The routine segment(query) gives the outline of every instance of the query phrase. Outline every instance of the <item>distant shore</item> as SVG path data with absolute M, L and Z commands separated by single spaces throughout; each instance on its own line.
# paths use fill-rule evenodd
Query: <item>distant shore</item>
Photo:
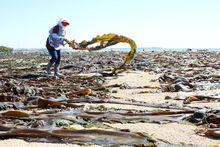
M 170 52 L 175 51 L 181 52 L 192 51 L 196 52 L 199 51 L 208 52 L 212 51 L 216 52 L 220 52 L 220 48 L 168 48 L 152 47 L 145 47 L 141 48 L 137 48 L 137 52 L 151 52 L 153 51 L 158 52 L 169 51 L 167 52 L 172 51 Z M 47 49 L 45 48 L 27 48 L 29 49 L 23 48 L 16 48 L 12 51 L 15 53 L 20 52 L 47 52 Z M 105 49 L 97 51 L 100 52 L 113 51 L 126 52 L 130 51 L 130 48 L 107 48 Z M 65 48 L 61 49 L 62 51 L 63 52 L 79 52 L 78 50 L 74 50 L 69 48 Z M 89 52 L 87 51 L 79 51 L 82 52 Z

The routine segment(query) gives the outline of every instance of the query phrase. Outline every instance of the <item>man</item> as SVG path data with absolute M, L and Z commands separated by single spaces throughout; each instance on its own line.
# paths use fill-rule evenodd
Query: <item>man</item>
M 46 47 L 51 57 L 50 61 L 49 61 L 47 66 L 46 68 L 47 76 L 49 77 L 50 73 L 51 75 L 50 69 L 53 64 L 54 64 L 54 78 L 57 79 L 58 79 L 59 75 L 59 68 L 61 57 L 60 52 L 60 48 L 59 48 L 62 44 L 64 47 L 64 38 L 66 34 L 66 32 L 65 28 L 69 25 L 69 21 L 66 19 L 60 19 L 56 26 L 52 27 L 49 32 L 49 35 L 46 42 Z

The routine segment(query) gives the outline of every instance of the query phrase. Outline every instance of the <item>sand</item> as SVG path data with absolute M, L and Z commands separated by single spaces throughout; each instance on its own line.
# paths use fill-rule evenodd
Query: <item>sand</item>
M 125 124 L 119 124 L 108 124 L 109 126 L 114 127 L 120 129 L 129 129 L 133 132 L 139 132 L 146 133 L 152 136 L 152 138 L 159 140 L 161 146 L 164 142 L 179 145 L 197 145 L 199 146 L 204 145 L 208 145 L 212 146 L 213 145 L 220 146 L 220 140 L 212 139 L 198 135 L 196 132 L 197 127 L 191 124 L 181 124 L 175 123 L 161 124 L 147 123 Z M 166 92 L 145 93 L 137 94 L 141 91 L 153 90 L 149 88 L 141 89 L 126 89 L 112 88 L 118 92 L 116 93 L 111 93 L 112 96 L 118 97 L 122 99 L 148 102 L 161 103 L 171 103 L 179 105 L 183 105 L 183 100 L 173 100 L 171 99 L 165 100 L 165 96 L 188 96 L 198 94 L 202 95 L 203 94 L 212 94 L 219 93 L 220 90 L 199 91 L 193 92 L 174 92 L 176 93 Z M 124 83 L 130 86 L 143 86 L 160 87 L 160 83 L 155 80 L 161 75 L 152 75 L 146 72 L 138 71 L 132 71 L 134 72 L 129 72 L 121 74 L 117 79 L 112 79 L 107 85 L 120 84 Z M 219 102 L 213 102 L 209 103 L 197 103 L 186 105 L 187 106 L 196 107 L 219 108 L 220 104 Z M 139 110 L 138 106 L 136 107 L 130 107 L 131 109 L 135 109 Z M 125 108 L 129 109 L 129 106 Z M 149 110 L 151 108 L 145 108 Z
M 3 147 L 78 147 L 79 145 L 63 144 L 47 143 L 30 142 L 27 142 L 23 140 L 19 139 L 8 139 L 4 140 L 0 140 L 0 146 Z
M 198 94 L 219 93 L 219 90 L 204 91 L 188 92 L 177 92 L 173 93 L 169 92 L 160 92 L 157 88 L 162 85 L 156 80 L 160 75 L 153 75 L 146 72 L 138 71 L 130 71 L 121 74 L 116 78 L 109 78 L 109 83 L 105 86 L 110 86 L 116 84 L 125 84 L 132 87 L 136 87 L 137 88 L 128 89 L 110 88 L 110 92 L 116 90 L 118 93 L 110 93 L 111 96 L 119 97 L 123 101 L 128 100 L 132 100 L 148 102 L 161 103 L 172 103 L 178 105 L 183 105 L 183 100 L 174 100 L 170 99 L 166 100 L 164 96 L 178 96 L 182 95 L 186 96 Z M 129 129 L 133 132 L 140 132 L 144 133 L 149 134 L 152 138 L 157 140 L 161 146 L 165 144 L 185 145 L 195 145 L 199 146 L 204 145 L 212 146 L 213 145 L 220 146 L 220 140 L 211 139 L 197 134 L 196 133 L 197 126 L 191 124 L 173 123 L 164 124 L 148 123 L 124 124 L 119 124 L 117 123 L 111 124 L 105 123 L 113 128 L 122 129 Z M 0 140 L 0 147 L 12 147 L 16 146 L 23 147 L 39 147 L 72 147 L 78 145 L 67 144 L 45 143 L 28 142 L 18 139 L 8 139 L 4 140 Z M 97 107 L 101 105 L 107 108 L 116 108 L 125 109 L 140 110 L 157 111 L 158 108 L 147 107 L 139 106 L 122 105 L 116 104 L 108 104 L 105 103 L 101 104 L 87 104 L 86 107 Z M 195 107 L 219 108 L 220 102 L 213 102 L 211 103 L 196 103 L 188 104 L 188 106 Z M 147 88 L 139 88 L 144 86 Z

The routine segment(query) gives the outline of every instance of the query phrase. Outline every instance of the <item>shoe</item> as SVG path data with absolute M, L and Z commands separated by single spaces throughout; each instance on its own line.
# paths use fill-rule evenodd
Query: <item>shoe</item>
M 58 76 L 54 76 L 54 79 L 57 80 L 60 78 Z

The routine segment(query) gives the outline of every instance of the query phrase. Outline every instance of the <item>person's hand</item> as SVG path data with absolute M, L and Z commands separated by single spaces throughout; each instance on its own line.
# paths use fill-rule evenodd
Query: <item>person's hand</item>
M 59 39 L 62 45 L 64 46 L 65 44 L 65 40 L 64 42 L 65 38 L 64 37 L 60 37 Z
M 63 41 L 62 42 L 66 39 L 63 37 L 58 38 L 61 40 L 59 41 Z

